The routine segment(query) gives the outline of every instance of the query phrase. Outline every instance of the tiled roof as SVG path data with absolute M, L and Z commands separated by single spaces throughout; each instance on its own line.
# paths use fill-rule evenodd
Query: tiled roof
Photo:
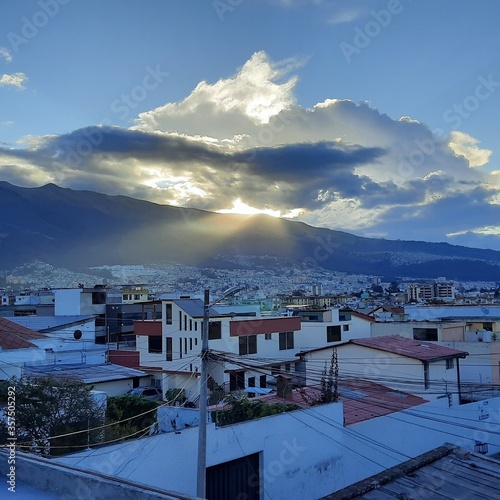
M 25 348 L 38 347 L 30 341 L 45 338 L 45 335 L 25 327 L 6 319 L 7 318 L 0 317 L 0 347 L 5 350 L 20 349 Z
M 352 339 L 346 344 L 353 344 L 389 352 L 416 359 L 423 361 L 433 361 L 446 358 L 457 357 L 464 357 L 468 355 L 466 351 L 455 349 L 437 344 L 438 343 L 415 340 L 397 335 L 388 335 L 386 336 L 374 337 L 362 339 Z
M 343 404 L 344 422 L 346 426 L 393 413 L 429 402 L 421 397 L 395 390 L 379 384 L 364 380 L 350 379 L 339 380 L 338 387 L 340 400 Z M 314 385 L 292 390 L 289 399 L 285 399 L 275 393 L 264 396 L 254 397 L 251 401 L 264 401 L 268 403 L 287 403 L 296 404 L 304 408 L 310 406 L 322 394 L 320 385 Z

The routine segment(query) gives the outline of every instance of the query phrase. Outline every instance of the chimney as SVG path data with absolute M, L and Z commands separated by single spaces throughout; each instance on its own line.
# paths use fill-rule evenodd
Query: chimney
M 292 388 L 293 390 L 292 378 L 291 376 L 283 375 L 276 375 L 277 385 L 277 395 L 282 398 L 291 402 L 292 398 Z

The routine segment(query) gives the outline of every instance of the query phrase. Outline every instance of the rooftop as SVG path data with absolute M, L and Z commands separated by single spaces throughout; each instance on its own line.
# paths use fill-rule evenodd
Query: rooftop
M 460 498 L 467 499 L 487 499 L 500 498 L 500 461 L 478 454 L 467 451 L 449 444 L 445 445 L 357 483 L 325 497 L 321 500 L 333 500 L 362 499 L 379 500 L 400 498 L 405 499 L 418 498 L 452 500 Z
M 345 344 L 353 344 L 393 353 L 404 356 L 423 361 L 435 361 L 448 358 L 457 357 L 465 358 L 468 354 L 466 351 L 455 349 L 431 342 L 415 340 L 397 335 L 388 335 L 386 336 L 374 337 L 362 339 L 353 339 Z
M 103 364 L 101 365 L 52 366 L 54 365 L 46 366 L 26 367 L 25 375 L 29 376 L 38 377 L 52 376 L 58 378 L 76 378 L 87 384 L 113 381 L 126 379 L 136 377 L 144 377 L 149 376 L 144 371 L 113 364 Z
M 341 402 L 343 403 L 344 423 L 347 426 L 414 407 L 429 402 L 420 397 L 392 389 L 382 385 L 362 380 L 350 379 L 339 381 L 338 388 Z M 320 384 L 293 390 L 288 400 L 274 394 L 254 398 L 255 401 L 264 401 L 270 403 L 281 403 L 286 402 L 296 404 L 303 407 L 307 407 L 318 398 L 321 392 Z
M 39 332 L 43 332 L 47 333 L 55 329 L 59 329 L 62 327 L 67 327 L 91 321 L 95 321 L 95 316 L 41 316 L 31 315 L 29 316 L 22 316 L 8 317 L 7 319 L 15 323 Z
M 30 341 L 37 339 L 46 338 L 43 334 L 2 317 L 0 317 L 0 347 L 5 350 L 38 347 Z

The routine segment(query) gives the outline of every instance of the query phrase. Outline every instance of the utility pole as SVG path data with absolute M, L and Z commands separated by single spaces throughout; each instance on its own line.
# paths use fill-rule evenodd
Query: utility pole
M 209 300 L 210 290 L 205 290 L 204 295 L 203 318 L 201 337 L 201 355 L 200 378 L 199 420 L 198 451 L 197 482 L 197 496 L 201 498 L 206 498 L 206 444 L 207 422 L 207 402 L 208 350 L 209 316 L 209 311 L 210 305 Z
M 207 392 L 209 341 L 209 321 L 210 307 L 231 296 L 241 291 L 244 287 L 235 286 L 228 289 L 214 302 L 210 303 L 210 292 L 207 288 L 204 292 L 203 319 L 201 335 L 201 354 L 200 377 L 199 423 L 198 448 L 197 477 L 197 497 L 202 498 L 206 498 L 206 460 L 207 438 Z

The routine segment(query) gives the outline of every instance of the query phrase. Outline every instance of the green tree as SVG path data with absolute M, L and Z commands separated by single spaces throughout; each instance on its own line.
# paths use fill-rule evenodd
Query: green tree
M 290 411 L 302 408 L 300 406 L 292 403 L 269 403 L 262 401 L 252 401 L 245 397 L 229 395 L 225 398 L 225 402 L 229 405 L 227 409 L 214 411 L 212 413 L 212 420 L 216 422 L 221 426 L 227 425 Z
M 126 394 L 126 395 L 112 397 L 108 398 L 106 413 L 106 423 L 111 424 L 115 422 L 120 422 L 113 425 L 106 426 L 106 441 L 138 437 L 149 432 L 149 428 L 157 422 L 156 414 L 157 402 L 146 399 L 137 395 Z
M 16 405 L 12 407 L 15 412 L 15 429 L 18 446 L 24 451 L 54 455 L 58 455 L 71 451 L 76 451 L 83 448 L 89 444 L 93 444 L 102 440 L 102 430 L 87 431 L 104 423 L 104 411 L 94 398 L 86 384 L 71 378 L 62 379 L 51 377 L 24 377 L 20 379 L 13 379 L 8 382 L 8 386 L 14 388 Z M 6 443 L 8 420 L 1 420 L 0 425 L 1 442 Z M 2 411 L 7 416 L 9 407 Z

